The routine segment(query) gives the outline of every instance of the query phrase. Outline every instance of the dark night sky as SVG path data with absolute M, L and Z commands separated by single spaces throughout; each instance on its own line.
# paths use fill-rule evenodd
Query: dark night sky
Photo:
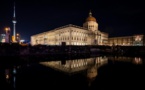
M 16 21 L 17 19 L 16 29 L 17 33 L 21 33 L 20 34 L 23 39 L 30 40 L 30 36 L 36 34 L 46 31 L 51 30 L 55 28 L 69 24 L 73 24 L 75 25 L 82 26 L 88 16 L 89 11 L 91 10 L 94 17 L 96 18 L 99 25 L 99 30 L 108 33 L 110 37 L 115 36 L 125 36 L 137 34 L 145 34 L 145 9 L 144 11 L 145 6 L 143 0 L 137 0 L 133 1 L 129 0 L 130 1 L 124 0 L 73 0 L 15 0 L 16 4 Z M 14 0 L 0 0 L 0 33 L 4 33 L 4 27 L 9 26 L 12 30 L 13 26 L 12 22 L 13 10 L 13 4 Z

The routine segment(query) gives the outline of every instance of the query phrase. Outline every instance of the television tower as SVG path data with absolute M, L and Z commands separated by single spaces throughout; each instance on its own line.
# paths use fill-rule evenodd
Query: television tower
M 15 3 L 14 1 L 14 6 L 13 19 L 12 21 L 13 25 L 13 34 L 12 41 L 15 42 L 16 42 L 16 25 L 17 21 L 16 20 L 15 7 Z

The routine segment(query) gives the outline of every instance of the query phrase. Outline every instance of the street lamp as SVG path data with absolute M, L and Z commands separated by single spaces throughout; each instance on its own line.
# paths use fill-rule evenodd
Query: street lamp
M 7 43 L 10 43 L 10 27 L 6 27 L 5 29 L 6 33 L 6 38 L 5 39 Z

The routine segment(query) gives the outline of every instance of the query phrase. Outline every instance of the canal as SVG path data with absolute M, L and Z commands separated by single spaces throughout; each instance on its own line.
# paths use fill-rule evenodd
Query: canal
M 39 62 L 29 62 L 29 58 L 24 58 L 28 62 L 22 63 L 6 63 L 0 64 L 0 90 L 36 90 L 34 89 L 41 90 L 53 90 L 57 89 L 66 90 L 97 90 L 97 89 L 102 90 L 106 90 L 111 89 L 115 90 L 120 89 L 145 89 L 144 85 L 143 85 L 145 81 L 145 59 L 144 57 L 126 56 L 105 56 L 94 55 L 89 57 L 83 57 L 67 58 L 61 59 L 58 58 L 48 59 L 53 57 L 47 57 L 48 60 L 39 60 Z M 21 58 L 15 58 L 18 59 L 23 59 Z

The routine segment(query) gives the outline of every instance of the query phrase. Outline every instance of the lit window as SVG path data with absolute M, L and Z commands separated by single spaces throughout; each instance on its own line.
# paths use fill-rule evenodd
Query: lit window
M 135 39 L 135 41 L 141 41 L 141 36 L 136 36 Z

